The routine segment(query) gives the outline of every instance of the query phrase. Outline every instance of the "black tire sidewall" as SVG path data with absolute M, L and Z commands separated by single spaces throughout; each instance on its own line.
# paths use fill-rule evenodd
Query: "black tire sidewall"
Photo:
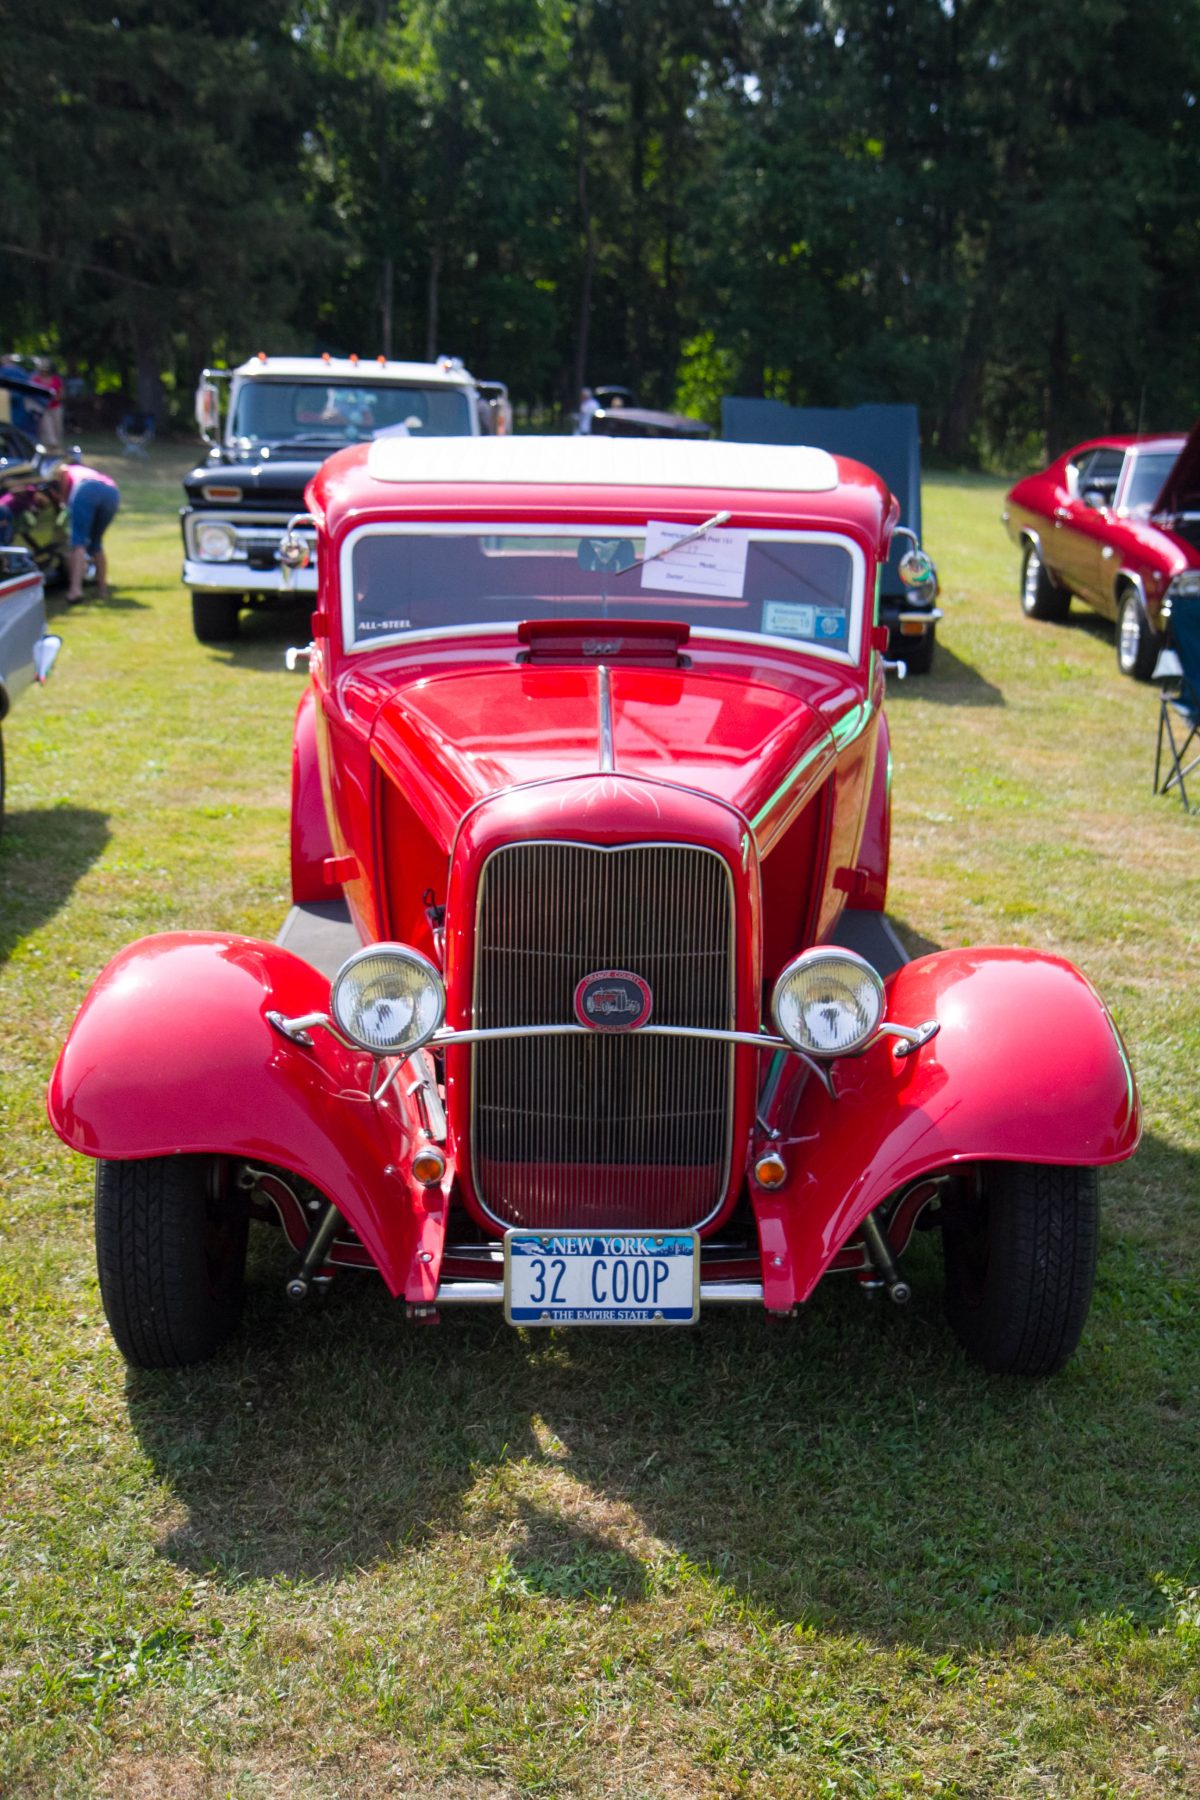
M 245 1195 L 234 1186 L 229 1160 L 206 1156 L 176 1156 L 97 1164 L 95 1202 L 97 1262 L 103 1305 L 116 1342 L 128 1361 L 145 1368 L 180 1366 L 209 1358 L 228 1339 L 240 1319 L 249 1216 Z
M 229 641 L 238 637 L 240 625 L 239 616 L 242 600 L 242 595 L 194 593 L 192 595 L 192 615 L 194 636 L 201 643 L 213 643 Z
M 979 1191 L 968 1204 L 979 1209 L 983 1227 L 975 1243 L 986 1242 L 986 1265 L 981 1277 L 974 1269 L 952 1204 L 943 1223 L 946 1313 L 950 1324 L 968 1354 L 991 1372 L 1048 1375 L 1062 1367 L 1077 1346 L 1090 1305 L 1095 1270 L 1099 1205 L 1094 1169 L 1022 1164 L 989 1164 L 974 1172 Z

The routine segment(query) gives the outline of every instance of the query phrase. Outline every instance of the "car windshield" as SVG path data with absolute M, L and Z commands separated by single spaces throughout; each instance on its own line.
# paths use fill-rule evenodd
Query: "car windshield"
M 611 528 L 511 532 L 513 528 L 431 531 L 367 526 L 351 536 L 342 554 L 343 624 L 346 643 L 361 647 L 410 634 L 502 626 L 543 619 L 668 619 L 703 629 L 764 637 L 845 659 L 858 655 L 865 561 L 855 545 L 827 533 L 724 530 L 658 522 L 634 529 Z
M 1171 470 L 1178 458 L 1178 451 L 1170 450 L 1147 452 L 1135 455 L 1131 458 L 1132 466 L 1128 473 L 1120 510 L 1127 512 L 1148 511 L 1157 498 Z
M 399 384 L 265 380 L 245 380 L 240 387 L 229 426 L 229 439 L 255 444 L 309 443 L 336 447 L 369 439 L 384 432 L 455 436 L 471 435 L 471 415 L 468 394 L 461 388 L 405 386 Z

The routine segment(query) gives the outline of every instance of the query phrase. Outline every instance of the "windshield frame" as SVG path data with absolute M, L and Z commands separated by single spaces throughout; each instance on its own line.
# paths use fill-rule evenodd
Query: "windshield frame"
M 352 656 L 414 644 L 516 632 L 520 619 L 379 634 L 360 640 L 355 635 L 353 561 L 355 546 L 367 536 L 506 536 L 562 538 L 644 534 L 647 520 L 638 525 L 599 520 L 536 522 L 491 517 L 483 520 L 366 522 L 353 528 L 343 539 L 338 556 L 339 614 L 343 652 Z M 828 544 L 844 549 L 851 557 L 850 624 L 844 651 L 798 637 L 691 625 L 690 639 L 755 644 L 849 667 L 859 665 L 865 630 L 867 556 L 850 533 L 818 528 L 741 526 L 753 541 Z M 665 603 L 662 618 L 672 617 Z

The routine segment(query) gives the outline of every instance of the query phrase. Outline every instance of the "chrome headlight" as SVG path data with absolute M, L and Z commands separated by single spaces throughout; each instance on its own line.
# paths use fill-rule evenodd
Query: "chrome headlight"
M 424 1045 L 443 1022 L 446 995 L 439 972 L 424 955 L 403 945 L 381 944 L 370 946 L 350 957 L 337 974 L 331 988 L 330 1009 L 337 1027 L 357 1045 L 377 1056 L 408 1054 Z
M 1200 569 L 1179 574 L 1170 581 L 1168 589 L 1168 598 L 1190 598 L 1200 595 Z
M 820 1058 L 847 1055 L 862 1049 L 877 1030 L 884 1013 L 885 999 L 882 979 L 872 966 L 852 951 L 833 946 L 816 948 L 803 953 L 785 968 L 774 987 L 771 1010 L 778 1032 L 796 1049 Z
M 196 527 L 195 540 L 198 553 L 201 559 L 218 562 L 226 562 L 234 558 L 236 543 L 235 533 L 230 526 L 213 522 L 203 522 Z

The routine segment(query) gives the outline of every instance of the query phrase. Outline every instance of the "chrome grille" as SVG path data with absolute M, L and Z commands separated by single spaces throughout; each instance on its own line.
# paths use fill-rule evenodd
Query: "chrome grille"
M 471 1156 L 477 1196 L 491 1214 L 505 1224 L 560 1229 L 626 1225 L 671 1228 L 700 1224 L 715 1211 L 724 1195 L 729 1159 L 733 1053 L 729 1045 L 628 1033 L 589 1033 L 575 1037 L 530 1037 L 474 1046 Z M 568 843 L 531 843 L 495 851 L 483 869 L 476 944 L 474 1011 L 476 1027 L 571 1022 L 576 985 L 589 972 L 620 968 L 641 976 L 654 995 L 651 1023 L 727 1029 L 733 1027 L 731 886 L 725 862 L 713 852 L 692 846 L 645 845 L 609 850 Z

